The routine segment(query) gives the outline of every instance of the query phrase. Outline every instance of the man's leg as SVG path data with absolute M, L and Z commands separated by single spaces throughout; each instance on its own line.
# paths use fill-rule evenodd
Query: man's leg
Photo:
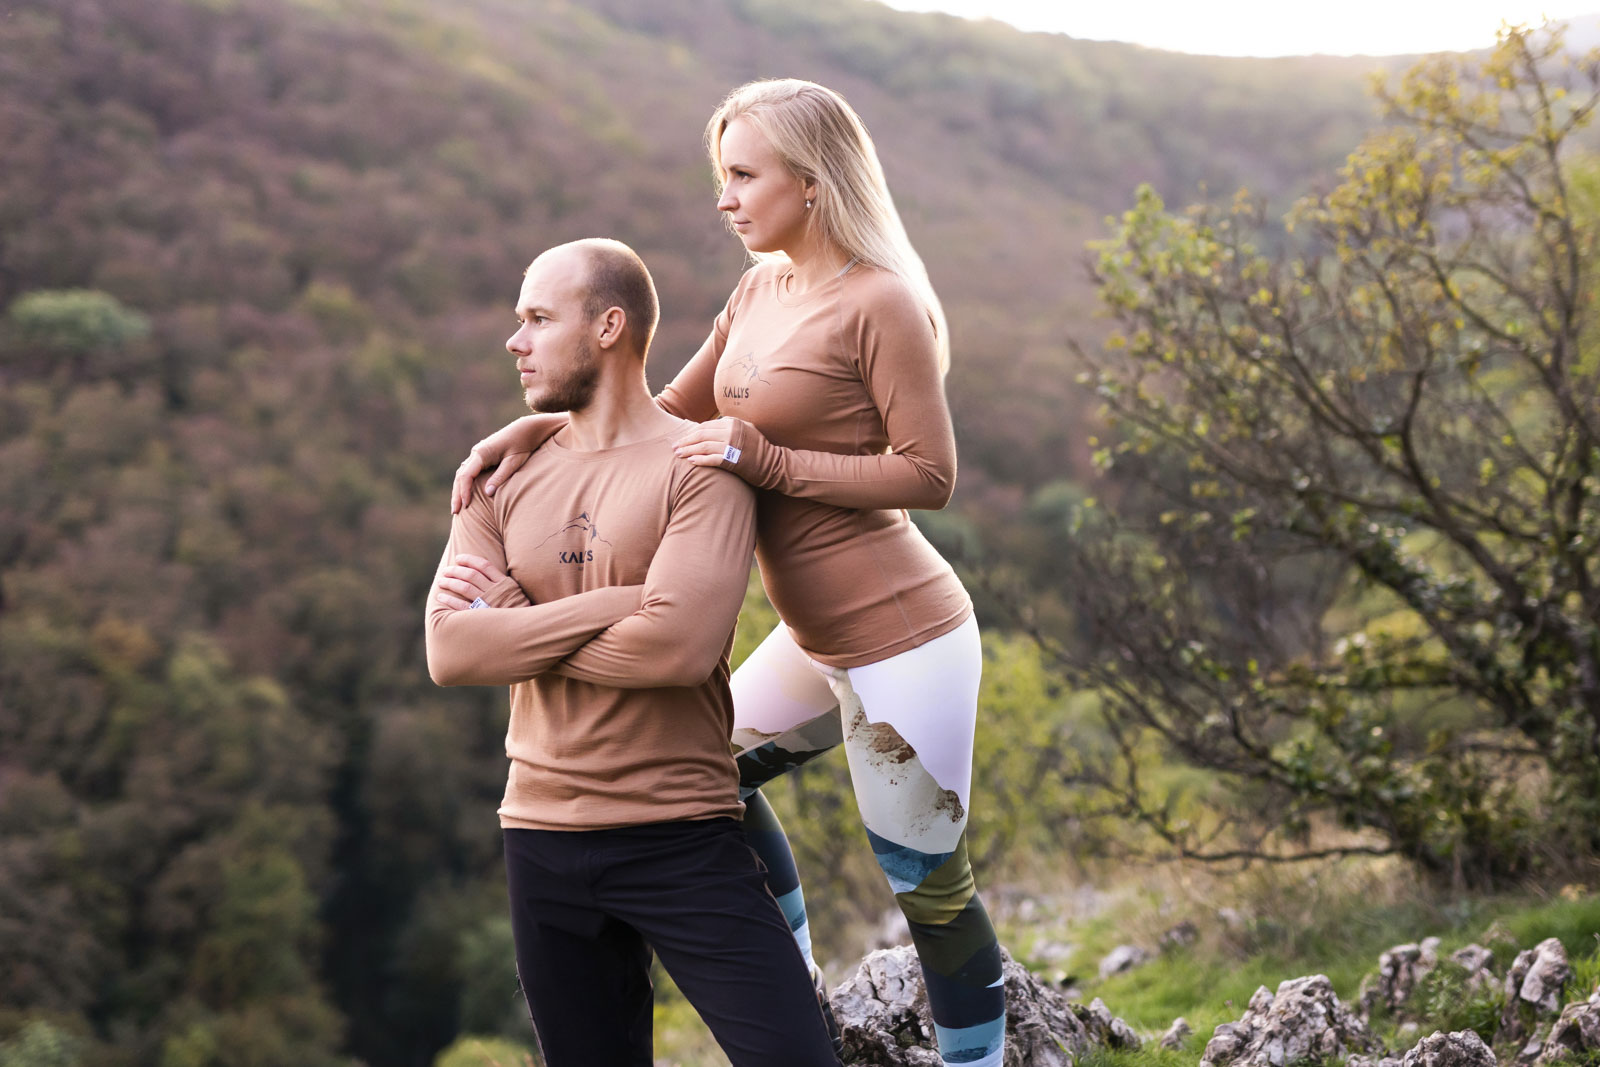
M 653 994 L 649 976 L 650 951 L 639 932 L 596 909 L 588 882 L 586 857 L 597 838 L 597 831 L 559 832 L 507 828 L 503 833 L 517 968 L 546 1067 L 652 1067 Z
M 716 819 L 611 830 L 614 850 L 595 862 L 596 899 L 609 913 L 642 933 L 682 992 L 695 1008 L 735 1067 L 835 1067 L 837 1063 L 809 975 L 785 917 L 766 886 L 764 874 L 734 819 Z

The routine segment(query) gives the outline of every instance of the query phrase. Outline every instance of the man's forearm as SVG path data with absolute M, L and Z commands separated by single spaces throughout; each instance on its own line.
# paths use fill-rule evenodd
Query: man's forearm
M 542 604 L 474 610 L 454 610 L 441 606 L 430 607 L 426 633 L 427 658 L 431 677 L 440 686 L 471 685 L 508 685 L 526 681 L 546 671 L 600 633 L 637 612 L 643 601 L 643 587 L 635 585 L 591 590 Z

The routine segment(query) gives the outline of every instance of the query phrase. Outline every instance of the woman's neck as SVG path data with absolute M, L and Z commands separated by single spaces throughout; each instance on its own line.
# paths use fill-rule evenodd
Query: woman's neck
M 844 251 L 830 242 L 819 238 L 805 243 L 804 247 L 785 250 L 791 262 L 791 276 L 789 280 L 789 292 L 793 294 L 803 294 L 831 280 L 841 274 L 851 259 Z

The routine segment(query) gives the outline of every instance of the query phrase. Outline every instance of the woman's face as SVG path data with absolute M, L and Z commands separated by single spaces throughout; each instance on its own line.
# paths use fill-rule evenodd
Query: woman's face
M 807 198 L 816 190 L 791 173 L 766 137 L 742 116 L 729 122 L 721 134 L 720 157 L 724 187 L 717 209 L 729 213 L 733 226 L 748 250 L 753 252 L 796 251 L 804 241 L 807 229 Z

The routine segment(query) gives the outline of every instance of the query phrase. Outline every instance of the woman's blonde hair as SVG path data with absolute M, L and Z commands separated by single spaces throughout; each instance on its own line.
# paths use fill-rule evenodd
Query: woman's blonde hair
M 720 195 L 725 184 L 719 149 L 723 131 L 736 118 L 745 118 L 766 137 L 790 171 L 802 181 L 815 182 L 817 190 L 809 216 L 811 225 L 820 228 L 821 234 L 857 262 L 895 274 L 922 300 L 934 328 L 940 371 L 948 371 L 950 355 L 947 326 L 941 304 L 929 280 L 924 263 L 912 245 L 896 210 L 872 139 L 858 115 L 838 93 L 816 83 L 795 79 L 757 80 L 733 90 L 713 114 L 706 128 L 706 141 Z M 783 258 L 783 253 L 751 253 L 758 260 Z

